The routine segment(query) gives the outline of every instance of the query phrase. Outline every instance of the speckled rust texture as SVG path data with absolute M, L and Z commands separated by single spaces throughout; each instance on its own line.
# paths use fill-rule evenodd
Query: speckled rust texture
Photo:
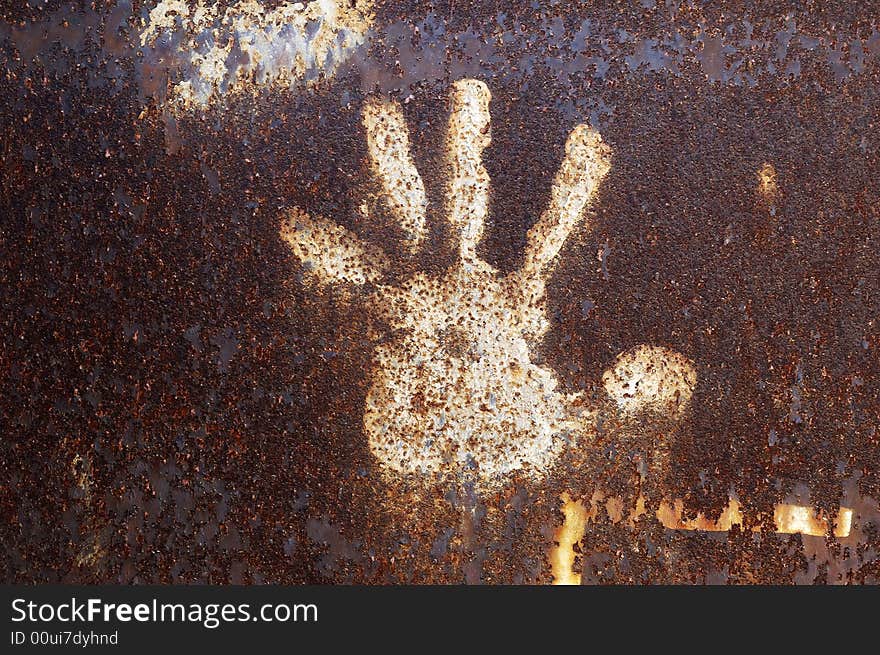
M 130 40 L 135 21 L 114 26 L 114 39 L 32 44 L 9 36 L 70 3 L 8 3 L 2 7 L 0 113 L 0 579 L 8 582 L 235 583 L 545 582 L 561 492 L 588 498 L 599 487 L 633 501 L 640 462 L 649 459 L 648 506 L 665 497 L 685 497 L 689 511 L 718 516 L 733 491 L 751 508 L 749 528 L 787 496 L 834 513 L 845 496 L 880 499 L 880 131 L 880 40 L 873 35 L 877 3 L 719 2 L 704 10 L 680 2 L 514 3 L 378 2 L 371 44 L 344 74 L 306 91 L 263 89 L 205 110 L 177 115 L 145 93 Z M 367 448 L 362 420 L 375 327 L 364 322 L 366 298 L 342 289 L 311 289 L 278 231 L 292 206 L 331 218 L 402 261 L 401 231 L 381 212 L 365 223 L 356 208 L 372 185 L 360 113 L 365 95 L 374 90 L 402 101 L 415 163 L 426 182 L 430 216 L 443 205 L 445 128 L 450 83 L 463 76 L 482 78 L 492 89 L 492 143 L 483 155 L 492 183 L 490 215 L 478 253 L 502 272 L 521 266 L 527 232 L 545 206 L 566 136 L 579 120 L 593 124 L 614 153 L 589 226 L 571 235 L 548 286 L 550 330 L 540 352 L 566 392 L 582 390 L 601 403 L 601 374 L 620 352 L 643 342 L 674 348 L 695 363 L 699 376 L 686 422 L 625 425 L 605 406 L 595 446 L 566 461 L 539 486 L 513 477 L 506 488 L 482 498 L 463 488 L 384 482 Z M 674 532 L 653 521 L 590 524 L 579 561 L 585 583 L 735 582 L 874 582 L 880 580 L 880 526 L 867 510 L 859 544 L 738 529 L 718 534 Z M 429 252 L 410 266 L 439 272 L 454 259 L 442 223 L 430 224 Z M 759 172 L 768 162 L 776 172 L 777 195 L 759 193 Z M 109 9 L 87 7 L 70 13 L 104 23 Z M 425 69 L 424 54 L 438 43 L 444 46 L 442 62 Z M 523 40 L 504 47 L 504 34 Z

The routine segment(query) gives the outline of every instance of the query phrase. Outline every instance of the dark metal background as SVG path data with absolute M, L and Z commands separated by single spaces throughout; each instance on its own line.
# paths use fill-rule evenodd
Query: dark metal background
M 689 509 L 718 515 L 732 490 L 756 513 L 790 497 L 832 512 L 843 502 L 862 513 L 857 534 L 846 543 L 799 535 L 678 533 L 646 520 L 637 530 L 609 522 L 589 527 L 582 562 L 585 582 L 877 582 L 880 532 L 874 499 L 880 498 L 880 221 L 877 3 L 725 2 L 706 8 L 679 2 L 477 3 L 379 3 L 371 43 L 342 75 L 309 91 L 262 91 L 172 119 L 143 78 L 124 10 L 67 8 L 70 3 L 2 3 L 0 102 L 0 426 L 0 570 L 5 581 L 134 582 L 545 582 L 561 491 L 587 496 L 601 486 L 630 499 L 638 444 L 608 423 L 593 451 L 567 463 L 539 488 L 518 482 L 477 504 L 473 523 L 463 525 L 455 490 L 386 484 L 377 474 L 360 427 L 371 350 L 359 300 L 303 287 L 300 267 L 278 237 L 281 210 L 295 205 L 331 217 L 386 247 L 396 236 L 387 224 L 354 225 L 355 208 L 369 179 L 359 111 L 366 90 L 404 99 L 416 159 L 435 209 L 442 200 L 442 154 L 449 82 L 465 76 L 482 78 L 492 88 L 492 144 L 485 154 L 494 194 L 481 254 L 505 272 L 520 264 L 527 229 L 544 208 L 566 135 L 577 121 L 590 121 L 614 150 L 612 168 L 601 189 L 595 223 L 571 236 L 549 287 L 551 329 L 541 353 L 567 390 L 601 390 L 600 374 L 619 352 L 642 342 L 672 347 L 696 362 L 699 376 L 691 417 L 679 431 L 646 425 L 645 440 L 665 434 L 671 463 L 656 493 L 687 499 Z M 76 17 L 94 25 L 65 44 L 41 40 L 42 27 Z M 757 193 L 757 171 L 767 162 L 777 170 L 779 195 L 772 203 Z M 440 227 L 431 237 L 440 253 L 419 263 L 435 270 L 452 260 Z M 442 49 L 440 63 L 424 64 L 430 48 Z

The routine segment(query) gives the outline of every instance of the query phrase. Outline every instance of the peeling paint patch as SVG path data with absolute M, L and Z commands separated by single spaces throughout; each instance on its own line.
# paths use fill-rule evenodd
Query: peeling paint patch
M 363 44 L 372 19 L 371 2 L 359 1 L 352 5 L 334 0 L 285 3 L 270 12 L 257 0 L 245 0 L 227 8 L 201 0 L 196 4 L 182 0 L 162 0 L 150 11 L 138 38 L 144 57 L 142 78 L 151 80 L 149 86 L 156 91 L 157 77 L 171 82 L 170 100 L 178 107 L 206 106 L 219 97 L 270 84 L 310 84 L 335 74 L 353 52 Z

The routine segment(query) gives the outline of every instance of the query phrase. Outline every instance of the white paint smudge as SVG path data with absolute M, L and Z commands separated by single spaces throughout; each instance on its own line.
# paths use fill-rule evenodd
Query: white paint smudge
M 144 57 L 140 65 L 142 86 L 147 94 L 164 97 L 165 83 L 172 82 L 169 98 L 176 105 L 184 108 L 208 105 L 218 97 L 270 84 L 310 84 L 324 77 L 332 77 L 354 51 L 364 43 L 372 18 L 371 1 L 359 0 L 352 5 L 338 0 L 285 3 L 268 12 L 258 0 L 245 0 L 224 8 L 221 3 L 189 2 L 182 0 L 161 0 L 149 13 L 138 40 Z
M 632 416 L 645 411 L 656 411 L 668 416 L 682 416 L 688 406 L 697 380 L 696 368 L 686 357 L 668 348 L 640 345 L 619 355 L 612 366 L 603 375 L 604 388 L 624 415 Z

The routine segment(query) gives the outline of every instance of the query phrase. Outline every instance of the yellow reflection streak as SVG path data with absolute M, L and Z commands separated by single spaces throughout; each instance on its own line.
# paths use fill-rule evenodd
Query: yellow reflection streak
M 583 538 L 588 520 L 588 509 L 579 501 L 573 500 L 566 492 L 561 496 L 564 521 L 555 534 L 555 541 L 559 544 L 550 552 L 550 560 L 553 577 L 553 584 L 560 585 L 581 585 L 581 575 L 573 571 L 575 558 L 574 546 Z
M 773 202 L 778 197 L 779 193 L 777 178 L 777 173 L 772 164 L 765 162 L 758 172 L 758 192 L 767 202 Z
M 573 569 L 575 558 L 574 546 L 583 539 L 587 523 L 595 519 L 598 513 L 594 501 L 592 510 L 588 510 L 582 502 L 574 499 L 566 492 L 561 495 L 563 520 L 555 535 L 556 544 L 550 549 L 549 556 L 554 585 L 580 585 L 582 576 Z M 828 517 L 818 514 L 809 506 L 781 503 L 774 507 L 774 521 L 777 534 L 801 534 L 811 536 L 826 536 L 832 526 L 834 538 L 847 538 L 851 533 L 853 509 L 841 506 L 831 526 Z M 693 519 L 683 519 L 684 503 L 680 498 L 672 502 L 662 501 L 656 515 L 663 526 L 669 530 L 719 532 L 729 531 L 734 525 L 743 525 L 743 516 L 740 503 L 732 498 L 717 520 L 711 520 L 700 513 Z M 610 519 L 617 524 L 621 519 L 619 499 L 609 498 L 606 504 Z M 635 519 L 645 513 L 645 499 L 640 496 L 630 517 L 630 525 L 634 527 Z M 596 493 L 592 500 L 602 499 L 602 493 Z

